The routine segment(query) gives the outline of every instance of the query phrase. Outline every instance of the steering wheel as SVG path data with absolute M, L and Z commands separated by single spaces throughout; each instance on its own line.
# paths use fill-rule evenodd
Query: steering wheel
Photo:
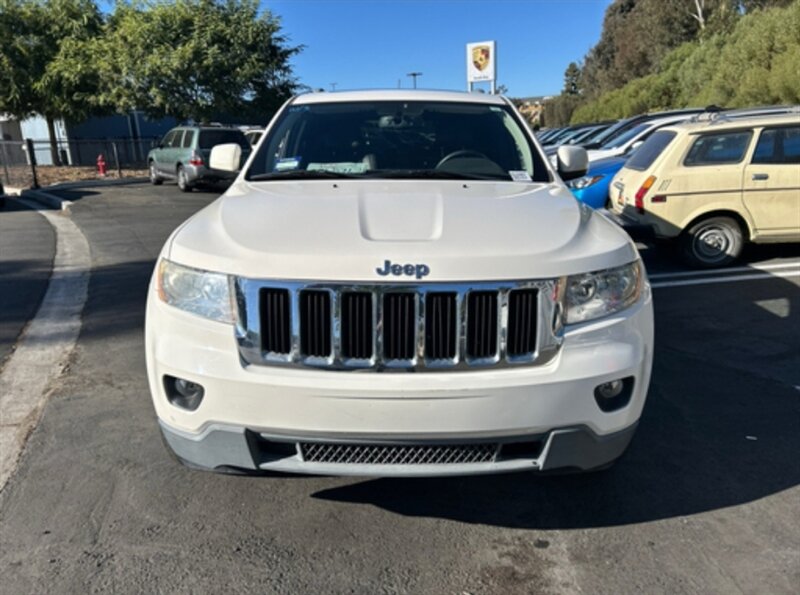
M 437 163 L 436 168 L 437 170 L 441 167 L 446 163 L 451 160 L 458 158 L 465 157 L 473 157 L 480 158 L 488 160 L 488 157 L 482 153 L 472 150 L 458 150 L 452 152 L 445 156 Z

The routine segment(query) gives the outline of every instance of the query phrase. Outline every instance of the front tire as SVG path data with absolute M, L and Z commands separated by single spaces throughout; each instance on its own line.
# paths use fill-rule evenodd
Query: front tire
M 179 189 L 183 192 L 190 192 L 193 190 L 193 186 L 189 181 L 187 175 L 183 166 L 178 166 L 177 171 L 177 182 Z
M 732 218 L 723 216 L 717 216 L 704 219 L 694 224 L 683 233 L 680 238 L 680 246 L 681 256 L 686 263 L 695 268 L 708 268 L 728 266 L 738 259 L 743 247 L 743 233 L 740 224 Z
M 154 161 L 150 161 L 149 166 L 149 175 L 151 184 L 156 185 L 160 185 L 164 182 L 158 174 Z

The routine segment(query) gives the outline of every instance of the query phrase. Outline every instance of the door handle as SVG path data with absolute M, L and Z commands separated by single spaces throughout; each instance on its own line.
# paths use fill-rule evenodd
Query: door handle
M 755 181 L 761 181 L 766 180 L 770 177 L 767 173 L 756 173 L 752 174 L 752 180 Z

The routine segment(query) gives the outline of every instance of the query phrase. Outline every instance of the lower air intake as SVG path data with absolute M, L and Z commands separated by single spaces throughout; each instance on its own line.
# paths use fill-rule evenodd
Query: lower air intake
M 308 462 L 357 465 L 437 465 L 495 462 L 499 445 L 495 443 L 456 445 L 375 445 L 355 444 L 299 443 L 300 448 L 304 461 Z

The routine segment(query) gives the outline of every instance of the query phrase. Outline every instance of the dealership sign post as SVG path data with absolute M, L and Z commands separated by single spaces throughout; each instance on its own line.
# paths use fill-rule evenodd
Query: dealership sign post
M 472 91 L 474 82 L 491 82 L 491 93 L 495 95 L 496 89 L 496 45 L 495 41 L 486 41 L 467 44 L 467 73 L 468 91 Z

